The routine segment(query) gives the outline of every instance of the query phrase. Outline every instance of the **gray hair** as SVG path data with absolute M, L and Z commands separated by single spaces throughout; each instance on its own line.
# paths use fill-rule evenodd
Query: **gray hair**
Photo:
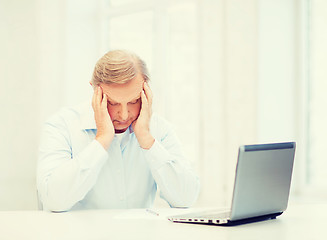
M 92 78 L 93 87 L 101 83 L 108 84 L 114 83 L 123 84 L 128 82 L 134 78 L 140 73 L 143 77 L 146 82 L 150 81 L 148 70 L 146 65 L 144 61 L 134 53 L 124 50 L 114 50 L 110 51 L 98 60 L 95 66 Z

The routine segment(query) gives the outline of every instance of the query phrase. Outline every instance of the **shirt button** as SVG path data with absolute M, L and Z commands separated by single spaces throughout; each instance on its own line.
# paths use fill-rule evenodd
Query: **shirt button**
M 117 170 L 117 173 L 120 174 L 122 172 L 119 170 Z
M 122 201 L 125 199 L 121 196 L 120 199 Z

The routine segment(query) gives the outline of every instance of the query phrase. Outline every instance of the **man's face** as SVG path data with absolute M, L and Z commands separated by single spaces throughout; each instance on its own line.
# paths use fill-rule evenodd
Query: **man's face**
M 118 84 L 114 83 L 110 84 L 105 84 L 101 83 L 100 85 L 102 88 L 104 94 L 107 94 L 108 98 L 107 108 L 115 129 L 115 133 L 120 133 L 125 132 L 128 127 L 138 118 L 140 112 L 141 106 L 141 93 L 143 89 L 143 85 L 144 79 L 139 73 L 134 79 L 127 83 L 123 84 Z

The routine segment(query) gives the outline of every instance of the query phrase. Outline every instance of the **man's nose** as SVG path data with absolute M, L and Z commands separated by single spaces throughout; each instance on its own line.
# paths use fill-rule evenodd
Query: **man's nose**
M 128 118 L 128 110 L 127 106 L 122 106 L 121 108 L 121 112 L 120 116 L 121 114 L 121 119 L 122 121 L 126 121 Z

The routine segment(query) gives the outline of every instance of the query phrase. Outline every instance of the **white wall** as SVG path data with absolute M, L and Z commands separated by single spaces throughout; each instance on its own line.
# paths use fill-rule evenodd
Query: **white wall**
M 90 96 L 92 91 L 89 82 L 95 61 L 99 58 L 97 12 L 97 5 L 91 1 L 37 0 L 24 1 L 16 0 L 0 0 L 0 9 L 1 25 L 0 32 L 0 74 L 1 86 L 0 91 L 1 115 L 0 120 L 2 131 L 0 150 L 2 156 L 0 162 L 0 210 L 37 209 L 37 203 L 35 181 L 35 174 L 37 158 L 37 151 L 40 131 L 43 121 L 63 106 L 76 103 Z
M 297 57 L 296 53 L 298 46 L 296 40 L 298 29 L 296 23 L 298 10 L 294 0 L 260 0 L 258 3 L 258 91 L 258 97 L 257 101 L 258 109 L 258 141 L 287 141 L 295 139 L 296 124 L 294 124 L 295 120 L 296 107 L 295 103 L 296 89 Z
M 294 166 L 292 188 L 292 193 L 300 193 L 305 179 L 306 158 L 305 153 L 307 147 L 305 138 L 306 124 L 305 119 L 307 115 L 305 107 L 307 98 L 304 93 L 305 89 L 305 65 L 300 61 L 304 56 L 304 47 L 303 43 L 305 36 L 303 25 L 306 17 L 304 1 L 286 0 L 258 0 L 258 69 L 257 102 L 257 138 L 258 142 L 296 141 L 297 145 Z
M 37 155 L 36 151 L 37 147 L 37 138 L 39 123 L 39 96 L 40 92 L 38 74 L 38 49 L 37 45 L 38 41 L 38 34 L 36 24 L 36 1 L 0 0 L 0 81 L 1 85 L 0 90 L 0 98 L 1 110 L 0 121 L 1 131 L 0 150 L 1 154 L 0 165 L 0 210 L 31 209 L 36 208 L 35 175 L 35 167 Z
M 40 107 L 40 121 L 42 122 L 61 107 L 68 105 L 73 105 L 91 96 L 92 92 L 92 87 L 88 84 L 91 78 L 95 62 L 104 54 L 100 52 L 100 42 L 101 42 L 99 18 L 98 14 L 99 8 L 97 1 L 79 0 L 59 0 L 55 1 L 49 0 L 38 0 L 37 11 L 37 24 L 39 36 L 38 52 L 39 64 L 39 77 L 41 86 Z
M 201 51 L 193 50 L 192 63 L 198 65 L 198 69 L 192 71 L 196 76 L 192 81 L 194 96 L 202 98 L 199 103 L 192 99 L 196 107 L 196 118 L 188 125 L 197 127 L 195 137 L 190 144 L 198 144 L 201 148 L 190 151 L 196 155 L 198 171 L 201 175 L 202 193 L 198 204 L 209 205 L 227 203 L 232 187 L 238 145 L 265 141 L 294 140 L 296 133 L 295 123 L 297 114 L 295 101 L 296 71 L 296 50 L 294 46 L 296 32 L 295 27 L 297 6 L 295 0 L 206 0 L 197 2 L 199 9 L 195 30 L 200 37 L 191 40 Z M 106 50 L 106 43 L 103 37 L 103 18 L 101 1 L 54 0 L 0 0 L 0 43 L 1 117 L 2 137 L 0 146 L 2 155 L 0 162 L 0 209 L 36 209 L 35 180 L 35 172 L 39 131 L 43 121 L 63 106 L 81 101 L 92 93 L 88 84 L 95 62 Z M 168 65 L 170 58 L 179 52 L 171 52 L 166 56 L 164 42 L 160 38 L 165 34 L 156 32 L 154 39 L 156 43 L 153 56 L 163 56 L 164 66 Z M 165 102 L 158 102 L 158 106 L 166 109 L 172 120 L 179 109 L 170 109 Z M 172 87 L 158 94 L 163 100 L 156 98 L 156 101 L 164 101 Z M 164 21 L 156 19 L 162 30 L 170 31 Z M 167 85 L 159 83 L 154 88 L 158 91 Z M 158 79 L 168 75 L 160 75 L 157 71 L 152 74 Z M 163 65 L 154 65 L 153 70 L 159 69 Z
M 208 1 L 201 1 L 201 39 L 201 58 L 199 62 L 201 65 L 199 77 L 203 99 L 201 106 L 202 110 L 200 114 L 201 122 L 201 135 L 203 142 L 200 143 L 202 148 L 198 163 L 200 167 L 202 192 L 198 205 L 215 205 L 228 204 L 230 200 L 239 145 L 253 143 L 256 139 L 256 85 L 258 80 L 257 75 L 257 0 L 237 1 Z

